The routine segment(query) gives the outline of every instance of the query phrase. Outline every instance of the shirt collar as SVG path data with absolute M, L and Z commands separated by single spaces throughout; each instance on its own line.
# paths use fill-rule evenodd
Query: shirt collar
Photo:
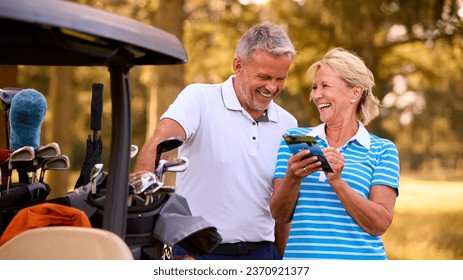
M 230 110 L 240 111 L 244 111 L 244 110 L 238 99 L 235 91 L 233 85 L 233 80 L 235 77 L 235 75 L 231 75 L 221 86 L 222 94 L 223 101 L 226 108 Z M 266 111 L 267 121 L 278 122 L 278 115 L 275 104 L 272 99 Z
M 263 114 L 256 119 L 254 120 L 257 122 L 268 122 L 269 120 L 268 114 L 267 113 L 267 109 Z
M 368 149 L 370 149 L 370 136 L 364 125 L 359 121 L 357 121 L 359 125 L 359 128 L 357 132 L 348 142 L 354 140 L 355 140 L 363 146 Z M 324 140 L 327 143 L 325 130 L 326 124 L 324 123 L 321 124 L 313 128 L 308 134 L 308 135 L 313 136 L 317 136 Z

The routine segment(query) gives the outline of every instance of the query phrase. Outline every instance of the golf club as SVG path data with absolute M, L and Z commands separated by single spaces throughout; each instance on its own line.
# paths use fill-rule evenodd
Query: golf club
M 59 145 L 55 142 L 51 142 L 53 143 L 49 143 L 43 146 L 38 147 L 35 149 L 35 153 L 36 157 L 41 158 L 50 158 L 59 156 L 61 153 Z
M 156 194 L 160 195 L 165 194 L 167 194 L 174 193 L 176 188 L 175 186 L 163 186 L 157 190 Z
M 185 157 L 181 156 L 170 161 L 164 160 L 160 160 L 158 166 L 156 170 L 156 174 L 158 178 L 159 181 L 164 182 L 164 176 L 166 172 L 183 172 L 187 169 L 188 165 L 188 159 Z
M 187 168 L 189 163 L 187 158 L 182 156 L 181 157 L 173 159 L 174 160 L 169 161 L 164 164 L 164 172 L 184 172 Z
M 65 171 L 69 170 L 70 166 L 70 162 L 68 157 L 65 155 L 59 155 L 59 156 L 51 158 L 45 160 L 42 166 L 40 176 L 38 181 L 42 183 L 44 179 L 45 173 L 46 170 Z
M 184 143 L 184 141 L 178 137 L 173 137 L 166 139 L 159 143 L 156 150 L 155 167 L 155 171 L 157 170 L 161 156 L 162 153 L 170 151 L 180 146 Z
M 132 206 L 132 202 L 134 194 L 134 192 L 135 188 L 133 186 L 129 184 L 129 188 L 128 197 L 127 203 L 128 207 Z
M 159 181 L 163 181 L 163 175 L 165 171 L 165 164 L 169 161 L 162 159 L 158 162 L 158 165 L 156 170 L 155 173 Z
M 24 146 L 12 152 L 8 160 L 8 174 L 7 193 L 8 193 L 12 178 L 13 163 L 16 162 L 33 161 L 35 157 L 35 152 L 33 147 L 29 146 Z
M 161 184 L 155 183 L 145 190 L 143 194 L 145 197 L 145 205 L 148 205 L 154 202 L 154 196 L 163 185 L 164 184 Z
M 103 165 L 102 163 L 98 163 L 96 164 L 95 164 L 91 171 L 90 175 L 91 187 L 91 192 L 92 194 L 96 194 L 96 179 L 99 174 L 103 171 Z
M 139 150 L 137 145 L 132 144 L 131 146 L 130 153 L 130 158 L 132 159 L 138 154 L 138 150 Z
M 60 155 L 61 153 L 60 148 L 58 144 L 54 142 L 47 144 L 46 145 L 35 148 L 35 157 L 33 161 L 33 174 L 31 182 L 33 183 L 37 181 L 37 169 L 41 167 L 41 166 L 44 162 L 44 159 L 47 159 L 56 157 Z
M 147 189 L 154 184 L 158 183 L 158 180 L 155 174 L 151 172 L 146 172 L 132 178 L 129 182 L 129 186 L 132 186 L 134 190 L 134 194 L 140 194 L 144 193 L 146 189 Z

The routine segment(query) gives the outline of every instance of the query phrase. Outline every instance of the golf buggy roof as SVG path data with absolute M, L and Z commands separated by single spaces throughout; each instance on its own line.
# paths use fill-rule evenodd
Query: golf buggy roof
M 110 74 L 112 109 L 112 124 L 110 156 L 106 199 L 103 220 L 103 228 L 124 237 L 126 228 L 128 184 L 130 165 L 130 150 L 132 130 L 131 123 L 130 92 L 128 77 L 129 69 L 135 65 L 162 65 L 187 63 L 187 55 L 182 45 L 176 37 L 169 33 L 134 20 L 80 4 L 58 0 L 0 0 L 0 65 L 73 66 L 107 66 Z
M 107 65 L 114 56 L 123 49 L 129 62 L 135 65 L 149 65 L 185 63 L 187 58 L 184 48 L 176 37 L 169 33 L 134 20 L 87 6 L 68 1 L 50 0 L 1 0 L 0 5 L 0 37 L 3 41 L 0 45 L 0 63 L 4 65 L 53 65 L 86 66 Z

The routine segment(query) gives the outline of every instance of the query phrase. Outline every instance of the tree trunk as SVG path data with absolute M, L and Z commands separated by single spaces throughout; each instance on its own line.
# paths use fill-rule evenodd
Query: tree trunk
M 147 111 L 147 138 L 152 135 L 161 115 L 165 112 L 168 107 L 175 99 L 184 86 L 184 65 L 169 65 L 167 66 L 159 66 L 153 67 L 153 80 L 150 87 L 148 99 L 149 101 L 149 107 Z M 183 36 L 183 25 L 186 15 L 183 8 L 185 0 L 161 0 L 158 8 L 154 22 L 154 26 L 171 33 L 181 40 Z
M 17 87 L 17 66 L 0 66 L 0 88 L 13 87 Z M 6 149 L 7 147 L 6 129 L 8 125 L 5 120 L 5 116 L 3 113 L 2 116 L 0 123 L 0 135 L 2 135 L 0 138 L 0 148 L 2 149 Z
M 50 67 L 50 84 L 47 115 L 48 127 L 46 143 L 55 142 L 59 144 L 61 153 L 71 158 L 72 144 L 72 138 L 71 127 L 73 110 L 72 101 L 74 96 L 72 91 L 73 71 L 73 67 Z M 47 171 L 45 180 L 50 186 L 52 191 L 49 198 L 59 197 L 65 194 L 72 183 L 69 181 L 70 175 L 69 171 L 51 171 Z
M 161 115 L 165 112 L 169 105 L 174 101 L 176 97 L 184 87 L 184 65 L 169 65 L 167 66 L 157 66 L 152 68 L 153 74 L 150 76 L 153 77 L 148 96 L 149 103 L 147 111 L 147 128 L 146 137 L 149 138 L 153 133 Z M 162 29 L 173 34 L 182 41 L 183 33 L 183 26 L 186 15 L 183 8 L 185 0 L 175 0 L 169 1 L 165 0 L 161 0 L 157 11 L 154 23 L 155 27 Z M 167 174 L 164 184 L 171 185 L 175 182 L 175 175 L 171 174 Z

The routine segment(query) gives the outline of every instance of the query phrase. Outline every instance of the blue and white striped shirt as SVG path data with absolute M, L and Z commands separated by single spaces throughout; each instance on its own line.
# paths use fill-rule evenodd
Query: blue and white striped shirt
M 299 197 L 294 212 L 290 234 L 283 259 L 387 259 L 382 240 L 380 236 L 373 236 L 364 231 L 351 217 L 347 212 L 326 179 L 323 172 L 315 172 L 302 180 Z M 393 142 L 369 133 L 359 121 L 359 129 L 356 135 L 339 150 L 346 160 L 341 177 L 347 184 L 363 197 L 368 198 L 371 185 L 385 185 L 398 190 L 400 175 L 399 157 L 397 148 Z M 322 149 L 327 147 L 324 125 L 322 124 L 314 128 L 295 128 L 288 130 L 286 134 L 305 135 L 314 136 Z M 279 148 L 275 178 L 283 178 L 286 172 L 288 160 L 292 154 L 286 143 L 282 141 Z

